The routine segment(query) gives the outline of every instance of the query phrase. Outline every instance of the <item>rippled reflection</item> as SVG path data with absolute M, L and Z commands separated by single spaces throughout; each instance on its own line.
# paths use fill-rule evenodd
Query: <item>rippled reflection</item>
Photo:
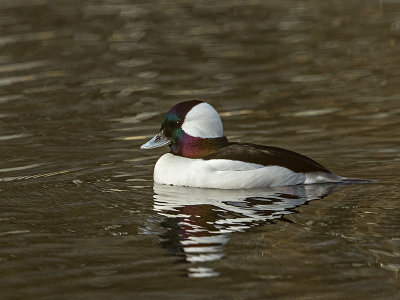
M 336 185 L 318 185 L 239 190 L 228 190 L 206 189 L 160 185 L 154 184 L 154 210 L 166 219 L 160 224 L 167 230 L 161 237 L 161 244 L 171 255 L 175 255 L 179 261 L 192 263 L 187 270 L 189 277 L 207 277 L 216 276 L 220 274 L 211 268 L 204 266 L 207 262 L 219 260 L 224 256 L 224 246 L 229 240 L 230 234 L 234 232 L 240 232 L 295 212 L 295 208 L 309 201 L 320 199 L 331 193 L 340 186 Z

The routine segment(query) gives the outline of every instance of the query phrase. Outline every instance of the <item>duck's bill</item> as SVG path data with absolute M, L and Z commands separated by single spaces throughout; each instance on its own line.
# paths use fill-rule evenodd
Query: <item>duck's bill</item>
M 141 146 L 140 149 L 151 149 L 160 147 L 165 146 L 171 144 L 171 141 L 164 135 L 163 131 L 160 131 L 159 133 L 150 140 Z

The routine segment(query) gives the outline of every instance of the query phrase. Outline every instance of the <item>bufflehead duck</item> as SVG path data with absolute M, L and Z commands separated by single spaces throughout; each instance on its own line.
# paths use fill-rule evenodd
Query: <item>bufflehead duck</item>
M 348 179 L 334 174 L 319 163 L 305 156 L 295 152 L 277 147 L 243 143 L 229 142 L 223 134 L 222 122 L 216 110 L 208 103 L 197 100 L 191 100 L 178 103 L 169 110 L 163 119 L 160 132 L 150 140 L 141 146 L 141 149 L 150 149 L 165 146 L 170 146 L 170 152 L 161 156 L 154 167 L 154 182 L 161 184 L 206 188 L 233 189 L 285 186 L 292 185 L 337 182 Z

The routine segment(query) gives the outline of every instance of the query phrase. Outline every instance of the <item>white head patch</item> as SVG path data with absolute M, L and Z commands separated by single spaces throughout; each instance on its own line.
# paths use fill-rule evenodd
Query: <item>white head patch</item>
M 188 112 L 182 125 L 182 129 L 188 134 L 194 137 L 210 138 L 221 137 L 223 136 L 223 129 L 222 122 L 217 111 L 208 103 L 203 102 L 193 107 L 189 112 Z

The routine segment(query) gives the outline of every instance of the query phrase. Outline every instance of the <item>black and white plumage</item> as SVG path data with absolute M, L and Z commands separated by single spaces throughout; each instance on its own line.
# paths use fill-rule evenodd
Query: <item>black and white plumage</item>
M 154 182 L 161 184 L 207 188 L 231 189 L 265 187 L 334 182 L 339 182 L 347 179 L 334 174 L 317 162 L 301 154 L 281 148 L 244 143 L 230 143 L 223 135 L 223 128 L 221 120 L 215 109 L 206 102 L 194 100 L 179 103 L 172 107 L 163 120 L 160 133 L 140 147 L 144 149 L 149 149 L 169 145 L 170 152 L 160 157 L 155 166 L 154 173 Z

